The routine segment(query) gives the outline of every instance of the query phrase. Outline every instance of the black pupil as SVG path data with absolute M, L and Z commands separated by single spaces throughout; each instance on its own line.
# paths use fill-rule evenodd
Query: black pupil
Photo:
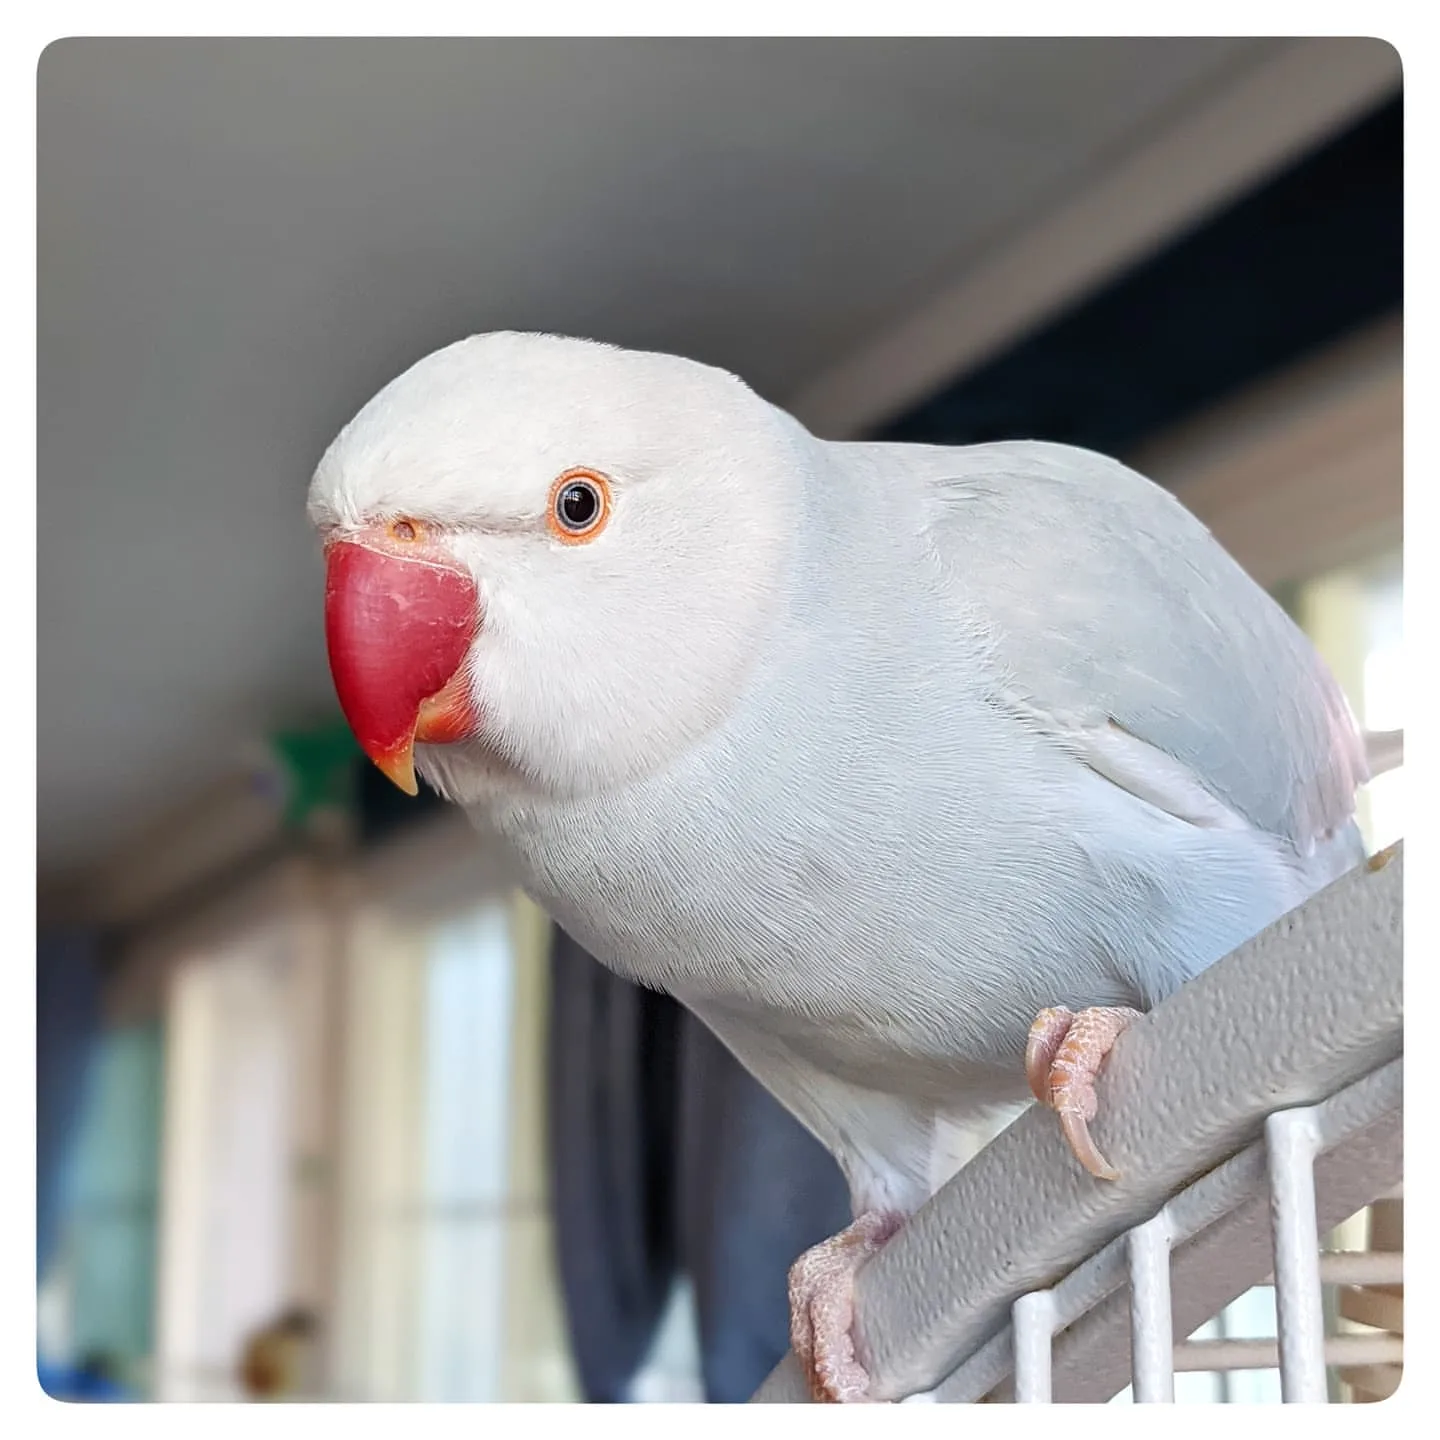
M 582 528 L 592 522 L 597 512 L 599 503 L 593 487 L 582 483 L 572 483 L 561 492 L 559 507 L 562 519 L 569 527 Z

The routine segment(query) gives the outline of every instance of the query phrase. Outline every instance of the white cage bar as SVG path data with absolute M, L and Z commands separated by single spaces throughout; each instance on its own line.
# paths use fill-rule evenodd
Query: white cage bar
M 1055 1312 L 1053 1291 L 1032 1291 L 1015 1301 L 1012 1312 L 1015 1382 L 1016 1403 L 1049 1403 L 1051 1399 L 1051 1373 Z
M 1315 1204 L 1314 1163 L 1319 1147 L 1319 1129 L 1314 1108 L 1277 1112 L 1267 1117 L 1265 1134 L 1274 1244 L 1274 1267 L 1282 1392 L 1285 1402 L 1324 1403 L 1328 1397 L 1325 1369 L 1325 1328 L 1319 1268 L 1319 1239 Z
M 1339 880 L 1187 986 L 1123 1036 L 1101 1079 L 1097 1144 L 1123 1171 L 1118 1182 L 1095 1181 L 1074 1164 L 1050 1113 L 1032 1108 L 975 1157 L 862 1271 L 857 1282 L 857 1337 L 878 1399 L 918 1396 L 955 1404 L 990 1399 L 1036 1403 L 1108 1400 L 1132 1382 L 1137 1401 L 1171 1401 L 1176 1372 L 1278 1366 L 1287 1403 L 1327 1400 L 1327 1365 L 1398 1365 L 1403 1343 L 1390 1333 L 1325 1336 L 1322 1285 L 1399 1284 L 1402 1258 L 1394 1253 L 1321 1255 L 1318 1237 L 1399 1185 L 1402 1177 L 1402 848 L 1398 847 Z M 1274 1277 L 1279 1340 L 1185 1341 L 1243 1292 Z M 789 1356 L 753 1397 L 767 1403 L 803 1402 L 808 1394 Z
M 1174 1377 L 1170 1264 L 1173 1228 L 1169 1211 L 1163 1210 L 1151 1220 L 1130 1230 L 1126 1238 L 1131 1303 L 1131 1359 L 1134 1393 L 1136 1403 L 1166 1403 L 1174 1401 Z

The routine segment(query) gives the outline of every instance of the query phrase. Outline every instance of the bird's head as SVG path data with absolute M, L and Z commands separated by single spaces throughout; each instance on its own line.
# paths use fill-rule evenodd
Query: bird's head
M 415 792 L 415 766 L 449 798 L 471 804 L 498 784 L 559 796 L 582 794 L 653 771 L 718 722 L 736 701 L 779 599 L 798 510 L 806 432 L 727 373 L 681 359 L 551 336 L 498 333 L 463 340 L 423 359 L 376 395 L 331 444 L 312 480 L 308 512 L 322 539 L 327 565 L 325 624 L 331 668 L 341 706 L 362 748 L 401 788 Z

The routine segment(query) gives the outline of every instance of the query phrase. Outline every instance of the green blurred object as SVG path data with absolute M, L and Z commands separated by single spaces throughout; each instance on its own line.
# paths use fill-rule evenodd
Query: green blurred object
M 348 726 L 342 719 L 319 726 L 275 732 L 270 738 L 270 747 L 279 762 L 284 786 L 283 823 L 289 828 L 309 831 L 318 812 L 336 812 L 353 819 L 358 801 L 357 777 L 363 758 Z

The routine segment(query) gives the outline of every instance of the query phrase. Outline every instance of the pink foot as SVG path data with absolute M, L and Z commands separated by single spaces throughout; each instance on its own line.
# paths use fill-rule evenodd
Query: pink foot
M 1060 1006 L 1041 1011 L 1030 1028 L 1026 1054 L 1026 1073 L 1036 1099 L 1056 1110 L 1073 1153 L 1086 1170 L 1099 1179 L 1115 1180 L 1120 1175 L 1100 1154 L 1089 1134 L 1088 1123 L 1098 1111 L 1093 1081 L 1118 1037 L 1143 1012 L 1123 1007 L 1092 1007 L 1076 1013 Z
M 861 1264 L 882 1247 L 898 1231 L 905 1217 L 895 1212 L 874 1210 L 863 1213 L 846 1229 L 806 1251 L 788 1271 L 792 1345 L 815 1401 L 834 1403 L 855 1403 L 868 1401 L 869 1376 L 856 1357 L 852 1333 L 854 1279 Z

